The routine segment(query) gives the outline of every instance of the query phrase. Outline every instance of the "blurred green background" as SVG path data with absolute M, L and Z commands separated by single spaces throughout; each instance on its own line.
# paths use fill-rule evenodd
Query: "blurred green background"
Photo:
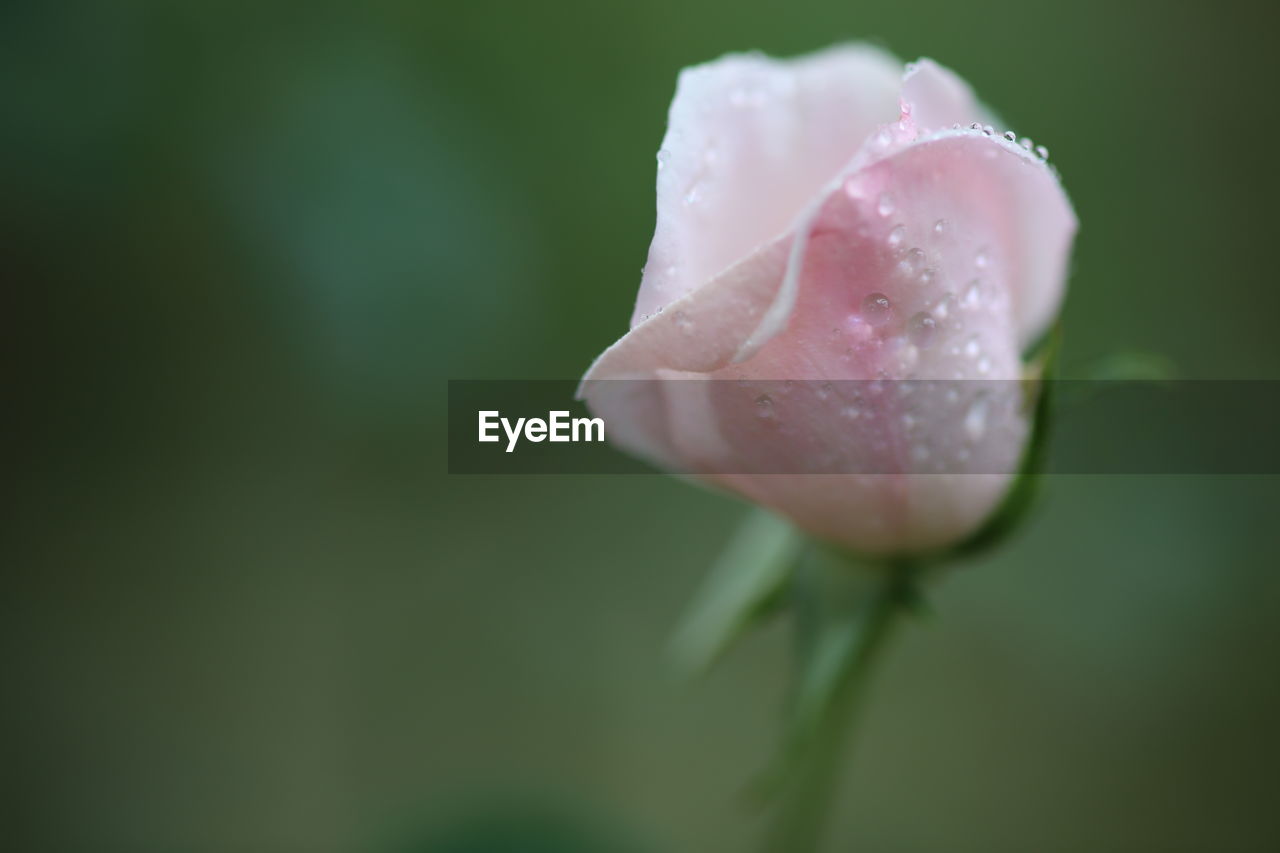
M 704 684 L 682 688 L 665 675 L 661 647 L 680 609 L 743 509 L 731 501 L 663 477 L 447 477 L 443 433 L 446 378 L 574 377 L 625 329 L 653 223 L 654 158 L 678 68 L 738 49 L 796 54 L 847 38 L 872 38 L 908 60 L 925 54 L 955 68 L 1018 129 L 1049 146 L 1082 221 L 1068 306 L 1066 372 L 1117 349 L 1163 352 L 1191 378 L 1280 378 L 1276 284 L 1275 22 L 1264 3 L 916 2 L 236 3 L 8 2 L 0 14 L 2 222 L 11 497 L 4 515 L 4 834 L 15 851 L 730 851 L 746 849 L 759 828 L 733 795 L 768 758 L 786 681 L 784 632 L 755 637 Z M 1280 530 L 1275 477 L 1054 477 L 1039 515 L 1007 549 L 959 571 L 936 590 L 937 618 L 911 626 L 888 656 L 835 822 L 833 849 L 888 851 L 1270 851 L 1280 835 Z

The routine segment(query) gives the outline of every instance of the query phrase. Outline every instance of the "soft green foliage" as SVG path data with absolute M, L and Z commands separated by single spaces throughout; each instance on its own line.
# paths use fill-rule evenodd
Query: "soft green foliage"
M 673 637 L 670 650 L 675 666 L 685 674 L 702 673 L 746 630 L 775 613 L 786 598 L 785 593 L 804 539 L 788 522 L 762 509 L 753 509 L 716 562 Z

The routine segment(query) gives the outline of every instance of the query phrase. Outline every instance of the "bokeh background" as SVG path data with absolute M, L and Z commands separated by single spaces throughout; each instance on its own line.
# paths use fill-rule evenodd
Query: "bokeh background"
M 730 500 L 663 477 L 448 477 L 443 432 L 447 378 L 572 378 L 625 329 L 652 227 L 654 159 L 678 68 L 737 49 L 796 54 L 847 38 L 871 38 L 907 59 L 927 54 L 957 69 L 1018 130 L 1049 146 L 1082 221 L 1068 306 L 1065 374 L 1116 350 L 1163 353 L 1190 378 L 1280 378 L 1276 265 L 1275 23 L 1265 4 L 1012 0 L 998 3 L 645 0 L 638 2 L 7 2 L 0 14 L 0 202 L 9 448 L 3 548 L 3 834 L 10 849 L 32 851 L 731 851 L 747 849 L 759 826 L 734 795 L 770 754 L 786 682 L 784 631 L 754 637 L 706 682 L 689 687 L 667 677 L 661 647 L 682 606 L 744 509 Z M 833 849 L 889 851 L 1270 851 L 1280 835 L 1280 530 L 1275 477 L 1053 477 L 1039 514 L 1006 549 L 962 568 L 934 591 L 935 619 L 914 623 L 888 655 L 835 821 Z

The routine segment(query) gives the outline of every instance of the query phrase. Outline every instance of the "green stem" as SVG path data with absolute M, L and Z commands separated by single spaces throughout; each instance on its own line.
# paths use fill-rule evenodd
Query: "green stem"
M 812 729 L 802 739 L 789 774 L 789 783 L 782 797 L 763 849 L 764 853 L 816 853 L 819 849 L 840 778 L 852 727 L 865 697 L 872 669 L 911 595 L 912 567 L 901 563 L 880 569 L 884 574 L 871 596 L 856 612 L 844 614 L 844 619 L 857 619 L 857 631 L 850 650 L 841 663 L 837 682 L 828 704 Z

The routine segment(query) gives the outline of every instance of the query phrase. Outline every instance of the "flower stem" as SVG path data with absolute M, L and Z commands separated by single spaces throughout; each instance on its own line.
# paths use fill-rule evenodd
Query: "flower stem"
M 869 597 L 864 595 L 825 614 L 828 629 L 838 629 L 847 640 L 830 693 L 814 723 L 794 744 L 786 789 L 781 798 L 762 853 L 816 853 L 819 849 L 838 786 L 852 727 L 866 695 L 871 672 L 903 610 L 913 599 L 913 567 L 902 562 L 877 569 L 876 585 Z M 804 656 L 813 657 L 813 643 Z M 846 573 L 856 569 L 842 565 Z

